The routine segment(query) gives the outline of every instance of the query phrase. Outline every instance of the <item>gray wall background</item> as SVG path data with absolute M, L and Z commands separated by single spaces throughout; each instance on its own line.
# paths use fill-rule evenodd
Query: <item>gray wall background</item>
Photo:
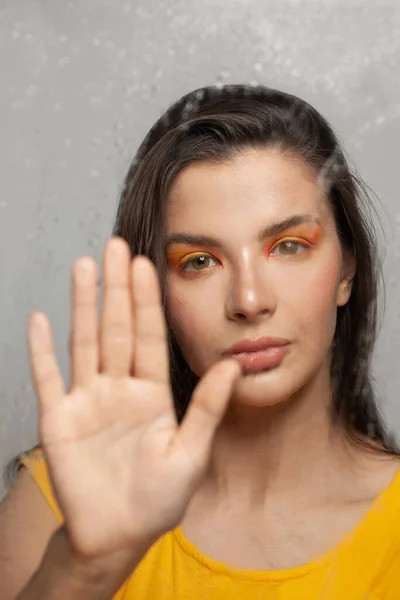
M 70 320 L 70 274 L 73 260 L 87 252 L 100 261 L 103 244 L 111 232 L 119 188 L 138 143 L 162 111 L 182 94 L 201 85 L 258 81 L 302 96 L 328 117 L 342 139 L 355 166 L 381 199 L 377 204 L 384 228 L 387 305 L 375 358 L 375 369 L 382 405 L 393 430 L 400 432 L 399 370 L 400 366 L 400 213 L 399 195 L 400 73 L 400 4 L 395 0 L 160 0 L 41 0 L 0 0 L 0 380 L 0 468 L 18 452 L 37 442 L 37 411 L 29 368 L 26 339 L 26 322 L 30 310 L 45 310 L 53 325 L 57 353 L 66 381 L 69 377 L 67 346 Z

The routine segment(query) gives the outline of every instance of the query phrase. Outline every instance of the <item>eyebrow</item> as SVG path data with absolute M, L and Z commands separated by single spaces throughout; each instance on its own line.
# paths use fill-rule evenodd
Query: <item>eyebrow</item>
M 306 223 L 322 224 L 320 219 L 310 214 L 300 214 L 298 215 L 294 215 L 281 221 L 273 223 L 261 230 L 257 236 L 257 241 L 262 242 L 267 239 L 276 236 L 290 228 Z M 205 235 L 194 235 L 183 233 L 176 233 L 167 237 L 165 245 L 167 247 L 172 244 L 202 245 L 217 248 L 221 248 L 224 244 L 216 238 Z

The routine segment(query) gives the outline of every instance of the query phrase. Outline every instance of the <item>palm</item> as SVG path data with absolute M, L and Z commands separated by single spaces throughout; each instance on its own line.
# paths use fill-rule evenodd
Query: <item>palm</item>
M 52 348 L 50 326 L 42 314 L 31 320 L 29 335 L 31 362 L 40 408 L 40 433 L 55 491 L 65 518 L 70 538 L 81 553 L 106 552 L 125 545 L 140 537 L 154 538 L 178 524 L 207 464 L 213 434 L 224 411 L 238 368 L 232 365 L 214 368 L 198 386 L 187 417 L 180 427 L 176 421 L 170 384 L 166 330 L 157 277 L 153 265 L 142 257 L 131 262 L 128 246 L 121 240 L 112 240 L 106 247 L 104 257 L 104 304 L 100 326 L 97 322 L 96 265 L 89 258 L 76 263 L 74 274 L 71 356 L 72 378 L 70 392 L 65 393 Z M 207 388 L 215 387 L 212 404 Z M 82 275 L 85 267 L 87 272 L 85 282 Z

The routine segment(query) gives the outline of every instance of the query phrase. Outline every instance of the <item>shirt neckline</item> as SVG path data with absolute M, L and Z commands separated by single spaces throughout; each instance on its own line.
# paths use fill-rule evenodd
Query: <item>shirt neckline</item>
M 395 476 L 386 488 L 375 498 L 370 507 L 355 527 L 348 533 L 332 548 L 320 556 L 303 565 L 289 568 L 270 570 L 255 570 L 236 567 L 221 561 L 216 560 L 204 554 L 191 542 L 187 539 L 180 526 L 176 527 L 172 532 L 174 539 L 184 553 L 189 556 L 203 567 L 213 572 L 223 574 L 236 579 L 259 581 L 281 582 L 303 577 L 316 570 L 329 566 L 338 556 L 347 553 L 359 553 L 363 555 L 366 548 L 370 543 L 371 531 L 380 530 L 384 536 L 385 528 L 385 523 L 391 522 L 392 513 L 400 513 L 400 505 L 394 499 L 400 496 L 400 466 L 396 471 Z M 392 536 L 392 529 L 386 526 L 387 533 Z

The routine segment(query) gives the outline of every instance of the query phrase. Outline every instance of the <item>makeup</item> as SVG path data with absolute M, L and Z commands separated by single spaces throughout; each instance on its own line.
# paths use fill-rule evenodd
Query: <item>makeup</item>
M 304 246 L 313 247 L 317 245 L 321 238 L 323 233 L 322 225 L 318 222 L 314 221 L 309 221 L 292 226 L 270 238 L 265 248 L 265 253 L 268 255 L 277 247 L 281 244 L 287 242 L 296 242 Z M 182 267 L 190 261 L 194 261 L 197 257 L 205 257 L 210 260 L 215 260 L 222 264 L 222 256 L 212 248 L 206 246 L 181 242 L 170 242 L 167 248 L 167 264 L 173 271 L 182 272 Z M 184 274 L 195 274 L 197 270 L 193 270 Z M 206 270 L 198 269 L 199 273 Z
M 204 257 L 222 262 L 222 257 L 214 251 L 203 247 L 198 247 L 186 244 L 172 244 L 167 251 L 167 261 L 168 265 L 172 270 L 177 271 L 181 270 L 183 266 L 189 261 L 194 260 L 199 257 Z
M 296 242 L 305 246 L 312 247 L 316 246 L 319 242 L 322 236 L 323 230 L 321 223 L 311 223 L 304 223 L 290 228 L 284 231 L 277 236 L 274 237 L 269 240 L 266 247 L 266 252 L 268 255 L 278 246 L 286 242 Z

